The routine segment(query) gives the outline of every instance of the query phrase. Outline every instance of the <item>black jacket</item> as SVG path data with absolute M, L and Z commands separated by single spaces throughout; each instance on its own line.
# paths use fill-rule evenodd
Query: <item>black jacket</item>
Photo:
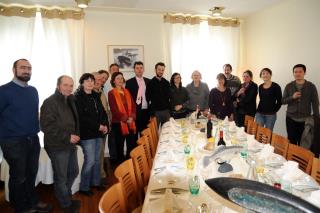
M 170 110 L 170 84 L 167 80 L 163 78 L 159 79 L 155 77 L 154 76 L 148 84 L 146 90 L 146 98 L 150 105 L 150 110 L 153 115 L 155 111 L 167 110 Z
M 246 89 L 244 95 L 239 96 L 241 97 L 237 97 L 239 100 L 239 102 L 237 104 L 237 112 L 240 114 L 250 115 L 254 117 L 256 113 L 256 99 L 258 91 L 258 87 L 257 84 L 252 81 L 251 81 L 249 85 Z M 243 83 L 234 94 L 236 96 L 237 92 L 243 87 Z
M 80 136 L 81 140 L 85 140 L 103 137 L 103 134 L 99 130 L 100 125 L 107 125 L 109 128 L 108 118 L 106 113 L 101 102 L 100 95 L 94 91 L 90 94 L 86 94 L 81 87 L 77 91 L 75 95 L 76 99 L 76 105 L 79 116 L 80 126 Z
M 126 86 L 125 84 L 126 89 L 128 89 L 135 103 L 136 103 L 137 95 L 139 87 L 138 83 L 136 79 L 136 77 L 134 77 L 126 81 Z M 147 86 L 150 81 L 150 79 L 148 78 L 143 77 L 143 78 L 147 89 Z M 136 111 L 137 111 L 141 110 L 142 104 L 142 103 L 139 105 L 136 104 Z
M 70 138 L 71 134 L 79 135 L 79 119 L 77 111 L 75 106 L 74 99 L 72 95 L 67 97 L 63 96 L 59 91 L 57 91 L 44 101 L 41 107 L 40 116 L 40 121 L 41 129 L 44 133 L 44 143 L 45 149 L 53 150 L 57 150 L 74 149 L 75 145 L 70 143 Z

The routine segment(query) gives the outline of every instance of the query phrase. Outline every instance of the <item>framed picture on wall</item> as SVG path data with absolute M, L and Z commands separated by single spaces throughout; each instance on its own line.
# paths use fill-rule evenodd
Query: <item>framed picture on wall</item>
M 108 63 L 110 67 L 110 64 L 117 63 L 119 66 L 121 72 L 134 71 L 133 66 L 136 61 L 144 61 L 144 49 L 143 45 L 108 45 Z

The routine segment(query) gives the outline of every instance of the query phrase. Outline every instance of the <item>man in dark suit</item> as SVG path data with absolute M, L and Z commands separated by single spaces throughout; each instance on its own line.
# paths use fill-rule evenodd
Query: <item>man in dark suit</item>
M 144 70 L 144 66 L 142 62 L 138 61 L 134 63 L 134 67 L 135 77 L 132 78 L 126 81 L 126 87 L 130 92 L 132 97 L 136 104 L 136 120 L 137 132 L 142 133 L 140 132 L 146 128 L 149 121 L 150 116 L 149 113 L 149 108 L 148 103 L 146 99 L 146 87 L 150 80 L 150 79 L 143 77 Z

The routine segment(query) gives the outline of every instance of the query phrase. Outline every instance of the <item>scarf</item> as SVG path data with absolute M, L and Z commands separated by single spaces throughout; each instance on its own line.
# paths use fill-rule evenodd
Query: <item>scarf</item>
M 127 103 L 128 109 L 128 111 L 126 111 L 119 92 L 118 92 L 116 88 L 115 87 L 112 91 L 113 94 L 115 98 L 117 106 L 119 110 L 122 114 L 126 114 L 129 118 L 132 113 L 132 99 L 130 94 L 128 90 L 124 88 L 122 88 L 124 92 L 125 99 Z M 129 133 L 129 129 L 133 130 L 134 133 L 136 133 L 136 129 L 135 122 L 133 121 L 129 124 L 126 122 L 120 121 L 122 135 L 128 135 Z

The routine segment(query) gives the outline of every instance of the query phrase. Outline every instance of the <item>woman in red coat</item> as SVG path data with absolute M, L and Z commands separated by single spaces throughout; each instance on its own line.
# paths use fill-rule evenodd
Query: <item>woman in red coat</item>
M 108 94 L 108 98 L 111 112 L 112 116 L 112 131 L 114 131 L 115 139 L 115 145 L 117 153 L 117 160 L 120 164 L 124 159 L 124 142 L 126 139 L 126 148 L 127 146 L 126 158 L 130 158 L 130 153 L 132 149 L 136 147 L 135 135 L 136 131 L 135 121 L 136 117 L 136 111 L 135 104 L 133 100 L 129 91 L 124 88 L 124 84 L 125 80 L 121 72 L 117 72 L 112 74 L 110 81 L 113 88 Z

